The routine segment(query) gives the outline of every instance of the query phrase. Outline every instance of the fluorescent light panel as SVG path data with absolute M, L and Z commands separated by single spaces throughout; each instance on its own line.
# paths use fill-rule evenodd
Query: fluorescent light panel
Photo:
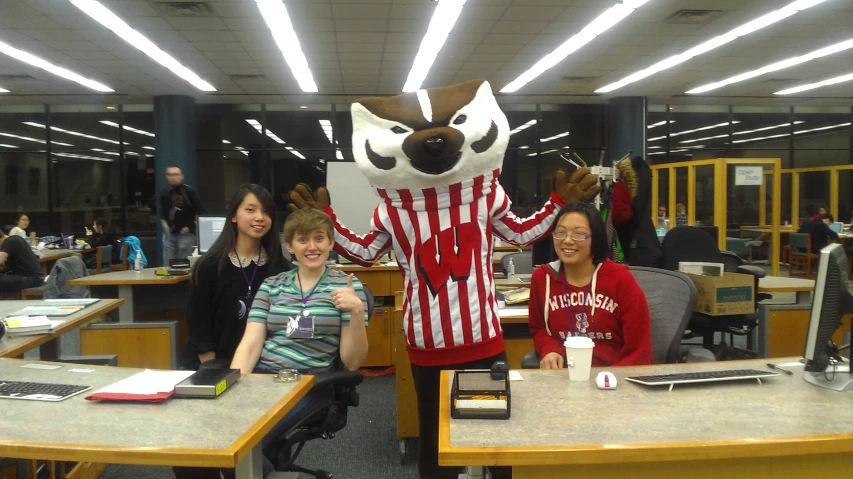
M 786 127 L 790 127 L 792 123 L 783 123 L 781 124 L 773 125 L 754 129 L 734 132 L 733 135 L 742 135 Z M 723 135 L 719 135 L 693 139 L 679 142 L 681 144 L 695 143 L 696 142 L 711 139 L 725 138 L 728 137 L 728 133 Z M 795 121 L 794 124 L 800 124 L 804 123 L 804 121 Z M 785 134 L 778 136 L 787 136 Z
M 270 130 L 266 129 L 265 135 L 280 144 L 285 145 L 285 149 L 295 156 L 301 159 L 305 159 L 307 158 L 297 150 L 287 145 L 285 141 L 283 140 Z M 252 126 L 260 133 L 264 134 L 262 125 L 257 120 L 251 119 L 246 119 L 246 122 Z M 245 154 L 248 156 L 248 153 Z
M 0 136 L 15 138 L 23 140 L 38 143 L 44 144 L 48 143 L 45 140 L 8 133 L 0 132 Z M 51 141 L 51 144 L 55 145 L 66 146 L 74 146 L 73 144 L 63 143 L 64 142 Z
M 799 0 L 779 9 L 771 12 L 700 44 L 679 54 L 667 58 L 647 68 L 631 74 L 618 81 L 595 90 L 596 93 L 607 93 L 643 79 L 661 71 L 674 67 L 689 60 L 694 57 L 708 52 L 726 44 L 738 38 L 754 32 L 773 24 L 799 12 L 805 10 L 821 3 L 826 0 Z
M 151 137 L 155 137 L 155 134 L 150 132 L 134 128 L 129 126 L 125 124 L 123 127 L 124 130 L 143 135 Z M 110 127 L 119 128 L 119 124 L 115 122 L 104 120 L 99 122 Z
M 50 126 L 50 130 L 76 136 L 82 137 L 105 142 L 118 145 L 119 141 L 98 137 L 74 131 L 69 130 L 54 126 Z M 46 129 L 46 125 L 34 122 L 23 122 L 23 124 L 30 126 Z M 130 143 L 124 142 L 125 146 Z
M 647 126 L 648 129 L 652 129 L 666 124 L 668 122 L 666 121 L 660 121 L 653 124 Z M 670 124 L 675 123 L 675 121 L 669 121 Z
M 786 95 L 819 88 L 844 82 L 853 81 L 853 73 L 848 74 L 813 83 L 798 86 L 778 91 L 773 94 L 777 95 Z
M 200 90 L 207 92 L 213 92 L 218 91 L 212 85 L 202 79 L 167 53 L 162 50 L 147 38 L 133 28 L 96 0 L 69 0 L 78 8 L 108 29 L 155 61 L 168 69 Z
M 76 159 L 86 159 L 98 161 L 112 162 L 116 160 L 109 158 L 97 157 L 72 153 L 60 153 L 56 152 L 50 154 L 54 156 L 73 158 Z
M 792 67 L 809 61 L 853 48 L 853 39 L 828 46 L 797 57 L 793 57 L 773 63 L 757 69 L 739 74 L 720 81 L 708 84 L 686 91 L 687 94 L 698 94 L 713 90 L 735 83 L 740 82 L 768 73 Z
M 326 119 L 320 119 L 318 120 L 325 135 L 331 144 L 333 142 L 333 128 L 330 121 Z M 336 148 L 336 159 L 343 160 L 344 158 L 341 150 Z M 336 145 L 339 143 L 335 140 L 334 144 Z
M 499 91 L 503 93 L 512 93 L 517 91 L 525 85 L 556 65 L 570 55 L 612 27 L 632 13 L 635 9 L 645 4 L 648 0 L 624 0 L 623 3 L 615 5 L 607 10 L 577 33 L 540 60 L 529 69 Z
M 548 142 L 557 139 L 569 136 L 570 133 L 567 131 L 542 139 L 540 139 L 540 143 Z
M 522 131 L 532 126 L 536 123 L 536 122 L 535 118 L 521 125 L 510 131 L 510 135 L 513 135 Z
M 420 89 L 429 71 L 455 24 L 467 0 L 440 0 L 434 11 L 427 31 L 423 38 L 403 88 L 402 92 L 414 92 Z
M 731 124 L 738 124 L 742 122 L 738 121 L 733 121 L 731 122 L 725 122 L 698 128 L 672 133 L 670 136 L 673 137 L 679 136 L 691 133 L 729 126 Z
M 284 58 L 301 89 L 305 92 L 318 92 L 318 88 L 314 80 L 306 58 L 302 50 L 298 39 L 285 6 L 281 0 L 256 0 L 259 9 L 271 33 L 276 44 L 282 53 Z
M 4 144 L 0 143 L 0 147 L 9 148 L 16 148 L 14 149 L 20 148 L 17 146 L 8 144 Z
M 796 135 L 808 133 L 833 129 L 851 126 L 850 122 L 838 124 L 802 130 L 794 131 L 794 135 Z M 746 139 L 732 141 L 736 144 L 751 142 L 769 139 L 791 136 L 787 133 L 784 134 L 780 134 Z
M 49 72 L 66 79 L 70 80 L 97 91 L 102 92 L 114 92 L 114 90 L 104 84 L 85 78 L 80 75 L 62 67 L 53 64 L 43 59 L 24 51 L 15 48 L 4 42 L 0 41 L 0 52 L 12 57 L 18 60 Z
M 2 88 L 0 88 L 0 93 L 10 93 L 10 90 Z

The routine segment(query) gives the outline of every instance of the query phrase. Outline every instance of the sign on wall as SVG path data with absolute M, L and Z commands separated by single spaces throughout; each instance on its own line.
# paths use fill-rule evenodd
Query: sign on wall
M 763 166 L 753 166 L 735 165 L 735 186 L 745 186 L 754 185 L 759 186 L 762 184 L 763 176 Z

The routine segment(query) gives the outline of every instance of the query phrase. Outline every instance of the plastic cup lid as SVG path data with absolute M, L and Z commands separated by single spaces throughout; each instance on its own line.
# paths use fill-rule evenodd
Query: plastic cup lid
M 594 343 L 592 339 L 588 337 L 584 336 L 570 336 L 565 340 L 564 345 L 565 347 L 578 348 L 590 348 L 594 347 Z

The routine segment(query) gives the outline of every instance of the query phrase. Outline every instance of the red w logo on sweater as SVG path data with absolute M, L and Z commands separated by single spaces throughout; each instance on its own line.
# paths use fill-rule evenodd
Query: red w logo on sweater
M 427 285 L 434 298 L 447 284 L 450 279 L 454 281 L 466 281 L 470 274 L 473 257 L 481 246 L 481 233 L 477 224 L 471 222 L 449 228 L 441 231 L 419 246 L 416 253 L 418 274 Z

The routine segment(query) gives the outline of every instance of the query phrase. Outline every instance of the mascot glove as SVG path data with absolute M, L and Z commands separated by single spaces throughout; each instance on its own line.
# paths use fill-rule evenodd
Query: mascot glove
M 290 204 L 288 205 L 291 211 L 296 211 L 300 209 L 311 208 L 315 208 L 323 210 L 331 206 L 329 192 L 325 187 L 321 187 L 316 190 L 316 196 L 312 193 L 310 188 L 307 184 L 299 183 L 289 194 Z
M 595 198 L 599 193 L 601 189 L 598 183 L 598 178 L 594 175 L 586 168 L 579 168 L 569 178 L 563 170 L 557 170 L 554 175 L 553 188 L 554 192 L 566 203 L 577 201 L 588 202 Z

